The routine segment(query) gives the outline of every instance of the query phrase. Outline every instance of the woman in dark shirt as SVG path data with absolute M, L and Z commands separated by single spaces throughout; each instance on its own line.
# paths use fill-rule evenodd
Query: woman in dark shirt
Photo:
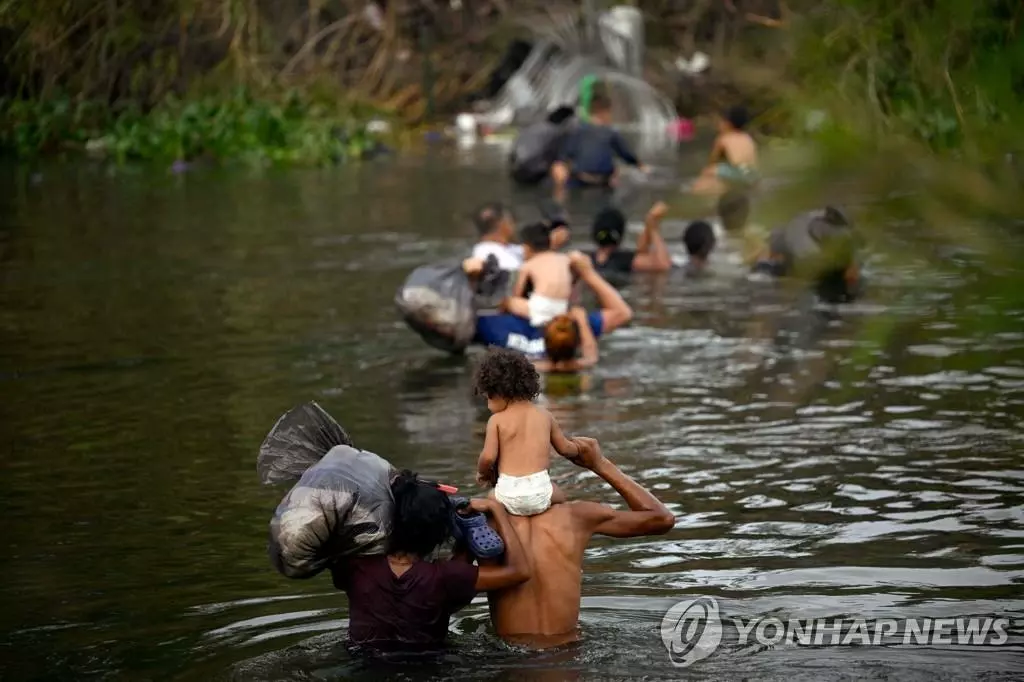
M 615 208 L 609 207 L 599 212 L 595 218 L 592 229 L 592 235 L 597 247 L 596 251 L 589 253 L 597 271 L 604 276 L 626 275 L 633 272 L 665 272 L 672 268 L 671 258 L 660 232 L 660 226 L 668 207 L 663 202 L 658 202 L 650 210 L 645 219 L 644 232 L 638 237 L 636 250 L 624 249 L 620 246 L 626 230 L 626 219 L 622 212 Z
M 393 523 L 387 555 L 351 558 L 331 568 L 335 587 L 346 592 L 349 599 L 349 642 L 374 649 L 429 650 L 441 648 L 445 640 L 451 615 L 468 605 L 477 593 L 507 588 L 523 583 L 529 578 L 529 568 L 520 543 L 502 506 L 493 500 L 475 499 L 469 504 L 473 510 L 490 514 L 505 545 L 504 565 L 475 566 L 462 556 L 447 560 L 430 561 L 429 556 L 452 536 L 452 505 L 447 495 L 432 484 L 420 481 L 413 472 L 403 471 L 391 485 L 395 502 Z

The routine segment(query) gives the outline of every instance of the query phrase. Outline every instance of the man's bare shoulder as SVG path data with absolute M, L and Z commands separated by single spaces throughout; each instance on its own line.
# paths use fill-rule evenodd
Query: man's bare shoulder
M 614 513 L 614 509 L 608 505 L 588 500 L 570 500 L 564 503 L 567 513 L 572 517 L 575 522 L 587 524 L 593 524 L 605 519 L 610 515 Z

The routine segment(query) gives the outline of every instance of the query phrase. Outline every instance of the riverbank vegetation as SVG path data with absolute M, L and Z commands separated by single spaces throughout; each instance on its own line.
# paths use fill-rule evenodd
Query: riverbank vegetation
M 475 30 L 479 22 L 492 27 L 501 15 L 494 9 L 427 11 L 415 2 L 394 2 L 378 17 L 356 0 L 313 0 L 300 2 L 267 0 L 156 0 L 146 3 L 123 0 L 83 3 L 70 0 L 15 0 L 0 4 L 0 51 L 5 56 L 0 71 L 0 152 L 20 158 L 65 151 L 105 152 L 116 158 L 167 159 L 205 156 L 324 163 L 358 155 L 374 144 L 365 123 L 382 115 L 415 125 L 466 91 L 487 68 L 476 45 L 491 32 Z
M 0 119 L 4 120 L 3 150 L 21 159 L 78 152 L 122 162 L 129 160 L 173 162 L 228 159 L 257 164 L 272 163 L 309 164 L 335 163 L 372 154 L 381 144 L 377 134 L 366 125 L 376 113 L 370 108 L 340 107 L 333 101 L 322 102 L 294 91 L 281 97 L 258 97 L 243 88 L 227 94 L 181 100 L 170 94 L 148 111 L 131 101 L 114 106 L 98 100 L 75 100 L 64 95 L 45 100 L 8 100 L 0 104 Z

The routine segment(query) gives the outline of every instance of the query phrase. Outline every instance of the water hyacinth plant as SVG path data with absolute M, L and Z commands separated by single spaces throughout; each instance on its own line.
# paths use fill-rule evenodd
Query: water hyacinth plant
M 93 101 L 62 97 L 33 101 L 8 99 L 0 103 L 0 150 L 21 159 L 41 154 L 84 152 L 121 162 L 139 160 L 172 162 L 202 159 L 235 160 L 253 163 L 329 164 L 362 157 L 376 150 L 382 142 L 366 128 L 369 116 L 358 118 L 352 112 L 293 93 L 279 100 L 257 97 L 242 89 L 227 97 L 207 97 L 186 102 L 170 97 L 146 112 L 133 103 L 112 108 Z

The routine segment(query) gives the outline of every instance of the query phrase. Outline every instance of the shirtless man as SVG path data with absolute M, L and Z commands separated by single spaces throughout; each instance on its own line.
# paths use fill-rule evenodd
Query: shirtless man
M 675 517 L 667 507 L 603 456 L 598 442 L 592 438 L 579 437 L 571 439 L 579 449 L 579 455 L 570 461 L 593 472 L 614 488 L 628 505 L 629 510 L 618 510 L 606 505 L 589 501 L 570 501 L 552 506 L 541 515 L 508 518 L 527 555 L 532 578 L 523 584 L 488 595 L 492 621 L 497 634 L 510 643 L 536 648 L 556 647 L 579 639 L 578 624 L 584 551 L 594 534 L 623 538 L 666 534 L 674 527 Z
M 749 121 L 749 117 L 745 108 L 736 105 L 718 117 L 719 133 L 714 143 L 708 164 L 692 187 L 693 193 L 719 195 L 734 187 L 749 188 L 758 182 L 757 166 L 758 158 L 756 143 L 745 129 Z

